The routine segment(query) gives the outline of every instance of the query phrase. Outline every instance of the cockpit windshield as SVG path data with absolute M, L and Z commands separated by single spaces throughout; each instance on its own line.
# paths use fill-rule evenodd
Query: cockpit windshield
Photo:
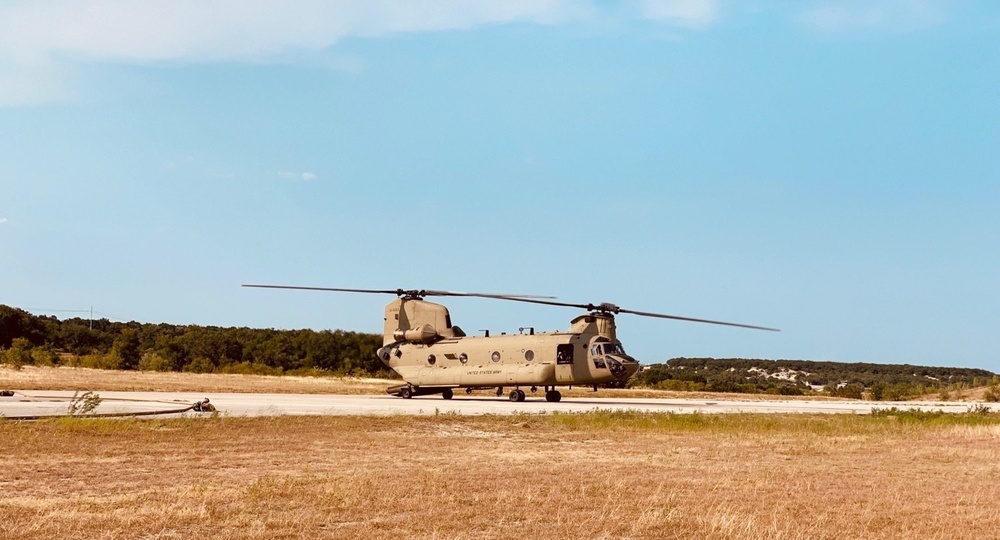
M 607 355 L 611 354 L 623 356 L 626 354 L 621 344 L 602 344 L 603 354 Z

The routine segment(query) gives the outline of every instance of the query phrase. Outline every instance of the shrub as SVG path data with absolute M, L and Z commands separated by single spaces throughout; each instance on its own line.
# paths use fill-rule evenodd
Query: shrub
M 27 339 L 21 338 L 17 338 L 13 340 L 9 349 L 5 351 L 0 351 L 0 361 L 7 364 L 15 370 L 20 370 L 24 365 L 33 363 L 33 359 L 30 352 L 31 346 Z
M 172 371 L 172 363 L 169 359 L 154 352 L 146 352 L 141 358 L 138 364 L 138 369 L 144 371 L 150 371 L 167 372 Z
M 52 350 L 45 347 L 40 347 L 32 350 L 31 355 L 34 365 L 48 367 L 52 367 L 58 365 L 59 361 L 59 357 Z
M 197 373 L 212 373 L 215 369 L 215 365 L 207 358 L 200 356 L 194 359 L 183 367 L 183 371 Z
M 983 395 L 983 400 L 990 402 L 1000 402 L 1000 378 L 995 377 L 989 382 L 989 386 Z
M 90 354 L 80 357 L 77 365 L 80 367 L 95 369 L 108 369 L 113 370 L 120 369 L 120 360 L 117 356 L 98 354 Z
M 246 361 L 224 366 L 217 370 L 220 373 L 254 375 L 282 375 L 282 368 L 271 367 L 260 363 Z

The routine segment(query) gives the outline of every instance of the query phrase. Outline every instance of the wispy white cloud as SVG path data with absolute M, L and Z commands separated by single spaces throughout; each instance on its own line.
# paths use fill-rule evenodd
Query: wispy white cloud
M 0 217 L 0 224 L 4 224 L 8 222 L 8 219 L 4 217 Z
M 936 0 L 822 0 L 812 4 L 797 17 L 798 22 L 815 31 L 828 34 L 837 34 L 865 32 L 909 32 L 940 24 L 946 21 L 947 15 L 943 2 Z
M 670 25 L 689 28 L 705 28 L 715 22 L 719 15 L 719 7 L 718 0 L 639 0 L 640 13 L 643 18 L 656 21 Z
M 278 173 L 279 178 L 290 181 L 313 181 L 317 179 L 318 175 L 312 172 L 302 172 L 282 171 Z
M 589 0 L 437 0 L 433 3 L 404 0 L 291 0 L 276 2 L 269 0 L 77 0 L 7 0 L 0 4 L 0 107 L 63 99 L 72 94 L 67 66 L 79 61 L 144 63 L 168 61 L 193 62 L 239 61 L 268 62 L 280 57 L 285 62 L 289 53 L 323 50 L 348 37 L 374 37 L 397 33 L 471 29 L 486 25 L 515 23 L 558 24 L 590 13 Z

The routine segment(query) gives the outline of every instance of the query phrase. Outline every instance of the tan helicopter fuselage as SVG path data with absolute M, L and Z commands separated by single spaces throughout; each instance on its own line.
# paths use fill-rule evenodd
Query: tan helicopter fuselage
M 383 346 L 377 353 L 381 361 L 398 373 L 416 394 L 441 392 L 449 388 L 526 387 L 541 387 L 554 390 L 555 386 L 593 385 L 626 380 L 638 370 L 638 363 L 625 353 L 616 336 L 614 316 L 606 313 L 591 313 L 573 318 L 570 330 L 542 333 L 529 332 L 507 335 L 466 336 L 460 328 L 452 326 L 448 310 L 444 306 L 419 299 L 399 298 L 386 306 Z

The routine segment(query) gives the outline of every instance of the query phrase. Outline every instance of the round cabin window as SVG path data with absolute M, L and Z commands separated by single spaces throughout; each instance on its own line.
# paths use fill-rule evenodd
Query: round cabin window
M 531 350 L 527 350 L 524 354 L 525 360 L 531 362 L 534 358 L 534 352 Z
M 497 351 L 494 351 L 491 356 L 492 361 L 495 362 L 499 362 L 501 358 L 501 354 Z
M 468 355 L 466 353 L 462 353 L 459 355 L 459 359 L 462 364 L 463 364 L 467 363 L 468 359 Z
M 436 363 L 436 359 L 435 355 L 431 354 L 432 355 L 429 355 L 427 360 L 430 365 L 434 365 Z

